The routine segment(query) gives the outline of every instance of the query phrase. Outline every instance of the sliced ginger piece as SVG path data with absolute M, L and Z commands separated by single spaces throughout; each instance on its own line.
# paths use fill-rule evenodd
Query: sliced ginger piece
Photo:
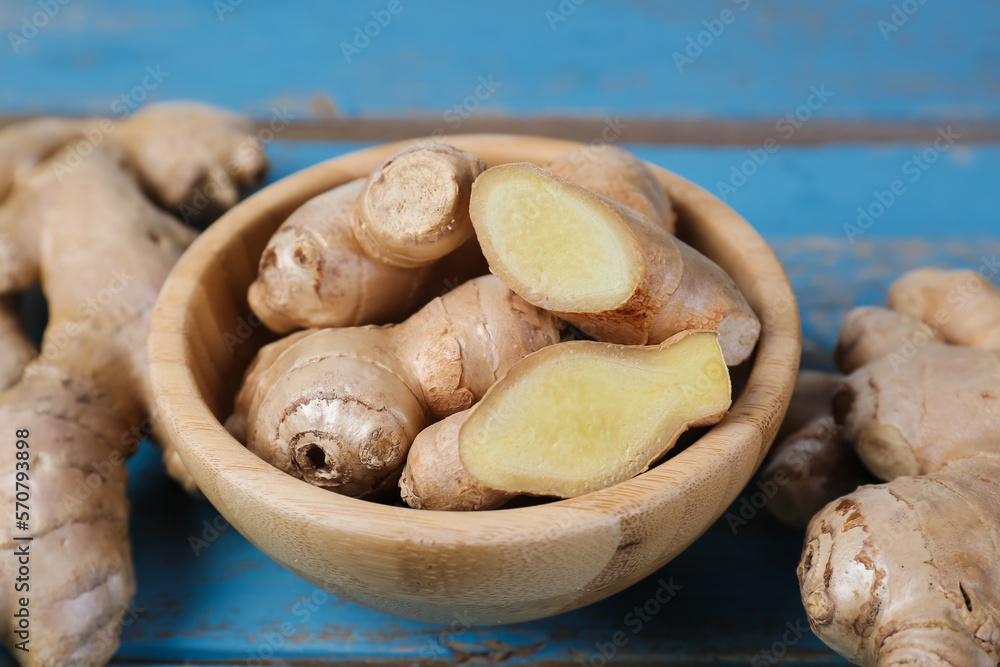
M 731 278 L 716 264 L 637 211 L 597 195 L 535 165 L 518 163 L 491 168 L 475 181 L 469 210 L 481 246 L 493 273 L 526 301 L 557 314 L 600 341 L 624 344 L 657 344 L 684 330 L 716 330 L 728 365 L 738 365 L 750 355 L 759 337 L 760 322 Z
M 684 332 L 655 347 L 629 347 L 589 341 L 568 342 L 541 350 L 515 365 L 470 414 L 458 433 L 460 460 L 470 475 L 491 490 L 570 498 L 611 486 L 643 472 L 669 450 L 688 427 L 714 424 L 723 418 L 731 403 L 731 382 L 715 332 Z

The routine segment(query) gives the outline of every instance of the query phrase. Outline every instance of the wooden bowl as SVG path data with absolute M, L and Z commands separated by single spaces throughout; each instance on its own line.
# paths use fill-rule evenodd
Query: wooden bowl
M 268 239 L 289 214 L 312 197 L 368 173 L 382 159 L 409 141 L 362 150 L 311 167 L 273 184 L 235 207 L 200 237 L 179 262 L 162 290 L 153 320 L 148 356 L 159 419 L 203 493 L 237 530 L 284 567 L 341 598 L 397 616 L 426 621 L 479 625 L 522 621 L 554 615 L 598 601 L 646 577 L 680 553 L 720 517 L 751 478 L 766 453 L 787 408 L 800 356 L 800 324 L 794 297 L 780 263 L 756 231 L 733 210 L 701 188 L 663 169 L 655 168 L 678 210 L 680 235 L 728 270 L 762 320 L 762 334 L 746 385 L 726 418 L 693 444 L 647 472 L 619 485 L 577 498 L 528 507 L 469 513 L 422 511 L 361 501 L 317 488 L 285 474 L 248 451 L 222 427 L 243 372 L 260 345 L 272 338 L 250 313 L 245 297 Z M 442 140 L 478 155 L 489 165 L 517 161 L 537 162 L 578 149 L 581 144 L 530 137 L 499 135 L 458 135 Z

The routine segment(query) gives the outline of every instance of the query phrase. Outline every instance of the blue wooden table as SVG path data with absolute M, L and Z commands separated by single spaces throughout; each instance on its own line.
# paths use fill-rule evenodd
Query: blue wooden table
M 126 115 L 144 101 L 194 97 L 241 110 L 278 129 L 268 141 L 273 179 L 375 141 L 445 131 L 515 131 L 621 143 L 641 156 L 689 177 L 725 198 L 771 241 L 788 269 L 803 312 L 805 367 L 826 368 L 842 314 L 853 305 L 880 302 L 891 279 L 907 268 L 929 264 L 975 268 L 994 266 L 1000 253 L 996 192 L 1000 166 L 1000 9 L 994 1 L 886 0 L 831 3 L 760 0 L 602 3 L 571 0 L 442 3 L 390 0 L 338 3 L 254 3 L 237 0 L 132 1 L 6 0 L 0 8 L 0 116 L 7 120 L 40 113 Z M 207 502 L 186 498 L 160 471 L 157 451 L 146 443 L 130 465 L 133 545 L 139 587 L 116 664 L 434 664 L 748 664 L 845 665 L 807 630 L 794 575 L 802 538 L 752 506 L 755 482 L 709 532 L 658 574 L 599 604 L 551 619 L 494 628 L 443 627 L 391 618 L 336 599 L 281 569 L 229 526 Z M 655 601 L 661 586 L 674 592 L 667 604 Z

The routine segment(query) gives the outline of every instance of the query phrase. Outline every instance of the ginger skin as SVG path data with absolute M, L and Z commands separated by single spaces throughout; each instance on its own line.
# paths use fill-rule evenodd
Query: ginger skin
M 853 490 L 867 478 L 856 453 L 842 437 L 841 429 L 833 418 L 833 398 L 844 382 L 841 375 L 805 370 L 800 372 L 787 414 L 762 474 L 762 481 L 765 485 L 772 484 L 775 491 L 768 497 L 767 507 L 781 522 L 793 527 L 804 528 L 815 513 L 831 501 Z
M 522 301 L 491 275 L 470 281 L 431 302 L 402 324 L 383 327 L 360 327 L 303 332 L 262 349 L 236 399 L 237 416 L 229 421 L 236 433 L 245 422 L 248 448 L 275 467 L 317 486 L 355 497 L 377 497 L 396 483 L 413 439 L 431 422 L 472 406 L 519 359 L 538 349 L 559 342 L 563 324 L 553 316 Z
M 248 296 L 251 307 L 271 331 L 286 333 L 300 328 L 345 327 L 399 321 L 436 296 L 489 270 L 473 237 L 467 210 L 472 183 L 485 166 L 474 156 L 440 144 L 426 142 L 402 149 L 378 166 L 368 178 L 342 185 L 305 203 L 281 225 L 262 254 L 258 279 L 251 285 Z
M 1000 455 L 979 454 L 954 461 L 932 474 L 918 477 L 901 477 L 882 485 L 864 487 L 830 504 L 812 519 L 807 531 L 805 547 L 798 573 L 802 598 L 812 629 L 826 644 L 856 664 L 881 667 L 919 665 L 992 667 L 1000 661 L 1000 577 L 997 567 L 996 537 L 1000 514 Z
M 445 511 L 468 511 L 497 509 L 511 500 L 516 494 L 495 490 L 480 482 L 468 473 L 460 460 L 458 443 L 458 431 L 469 416 L 464 410 L 425 428 L 414 441 L 408 454 L 399 484 L 402 498 L 412 508 Z
M 885 356 L 852 373 L 835 399 L 835 417 L 844 428 L 845 437 L 854 443 L 865 466 L 880 479 L 888 481 L 902 475 L 922 475 L 938 470 L 948 461 L 977 452 L 1000 452 L 1000 440 L 996 435 L 1000 430 L 1000 352 L 930 342 L 909 359 Z
M 525 300 L 553 312 L 601 341 L 623 344 L 657 344 L 684 330 L 717 330 L 727 363 L 735 366 L 748 358 L 756 344 L 761 324 L 732 280 L 719 266 L 636 211 L 599 196 L 528 162 L 491 167 L 475 182 L 470 207 L 472 221 L 492 271 Z
M 889 293 L 889 306 L 898 312 L 911 316 L 940 331 L 946 342 L 956 345 L 1000 350 L 1000 289 L 972 270 L 958 270 L 948 271 L 932 268 L 916 269 L 900 277 L 891 287 Z
M 559 156 L 539 166 L 591 192 L 635 210 L 647 217 L 671 234 L 675 232 L 676 214 L 673 209 L 666 191 L 646 163 L 622 148 L 606 144 L 600 147 L 585 147 L 566 155 Z
M 518 494 L 570 498 L 614 485 L 646 470 L 672 448 L 680 435 L 690 427 L 711 425 L 723 419 L 731 402 L 730 379 L 715 332 L 689 331 L 677 335 L 658 346 L 626 346 L 590 341 L 573 341 L 543 349 L 518 362 L 489 391 L 479 404 L 420 434 L 410 453 L 417 456 L 407 464 L 401 484 L 404 498 L 411 506 L 437 510 L 493 509 Z
M 0 465 L 6 479 L 6 502 L 13 508 L 14 478 L 26 471 L 32 489 L 30 525 L 32 564 L 45 575 L 31 582 L 31 652 L 12 651 L 22 665 L 105 664 L 117 650 L 119 630 L 136 588 L 127 533 L 126 462 L 141 424 L 152 413 L 146 366 L 146 339 L 155 297 L 170 270 L 195 233 L 148 200 L 133 170 L 118 127 L 111 121 L 97 121 L 115 130 L 99 145 L 70 131 L 67 145 L 55 149 L 56 138 L 20 152 L 21 167 L 11 167 L 0 152 L 0 174 L 14 174 L 9 191 L 0 206 L 0 299 L 40 281 L 50 310 L 40 352 L 9 391 L 0 395 L 0 425 L 29 443 L 27 465 L 11 456 Z M 13 526 L 0 527 L 0 543 L 7 553 L 0 561 L 0 611 L 5 619 L 0 631 L 8 647 L 20 640 L 13 614 L 17 605 L 13 583 L 17 566 Z M 153 174 L 158 164 L 151 162 L 144 169 Z M 182 106 L 172 118 L 184 117 Z M 184 152 L 184 144 L 171 148 Z
M 916 350 L 930 342 L 945 342 L 939 331 L 910 316 L 887 308 L 873 307 L 858 307 L 848 313 L 842 326 L 834 352 L 835 364 L 842 373 L 849 374 L 882 357 L 889 355 L 913 355 Z
M 23 429 L 30 433 L 32 503 L 31 524 L 33 564 L 46 574 L 38 588 L 33 587 L 31 653 L 14 652 L 23 665 L 104 664 L 116 650 L 118 629 L 136 588 L 128 545 L 125 459 L 130 453 L 126 437 L 149 411 L 145 364 L 145 338 L 155 297 L 170 268 L 194 234 L 148 202 L 115 156 L 96 151 L 60 181 L 44 164 L 19 186 L 48 200 L 36 222 L 42 229 L 39 256 L 50 315 L 40 357 L 30 364 L 19 382 L 0 398 L 0 423 L 8 433 Z M 1 541 L 8 554 L 2 561 L 4 618 L 13 619 L 12 583 L 16 567 L 12 527 L 3 527 Z M 117 464 L 93 488 L 88 477 L 89 466 L 110 461 Z M 106 293 L 113 296 L 103 309 L 91 312 L 86 305 Z M 2 629 L 8 646 L 17 641 L 10 619 Z M 12 457 L 0 465 L 10 479 L 16 474 Z M 83 498 L 73 494 L 84 488 Z

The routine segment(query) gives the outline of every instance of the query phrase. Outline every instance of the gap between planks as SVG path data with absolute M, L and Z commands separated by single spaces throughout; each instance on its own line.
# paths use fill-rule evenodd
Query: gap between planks
M 532 135 L 586 142 L 601 141 L 643 144 L 727 146 L 731 145 L 762 146 L 770 139 L 781 145 L 816 145 L 846 143 L 931 143 L 949 129 L 957 144 L 1000 143 L 1000 123 L 941 119 L 937 122 L 845 121 L 809 121 L 793 124 L 786 120 L 665 119 L 616 115 L 596 116 L 513 116 L 478 114 L 460 120 L 418 114 L 406 117 L 335 118 L 297 122 L 282 126 L 276 134 L 286 141 L 390 141 L 422 136 L 458 133 L 503 133 Z M 0 128 L 30 117 L 0 115 Z M 268 121 L 258 121 L 258 129 L 268 128 Z

